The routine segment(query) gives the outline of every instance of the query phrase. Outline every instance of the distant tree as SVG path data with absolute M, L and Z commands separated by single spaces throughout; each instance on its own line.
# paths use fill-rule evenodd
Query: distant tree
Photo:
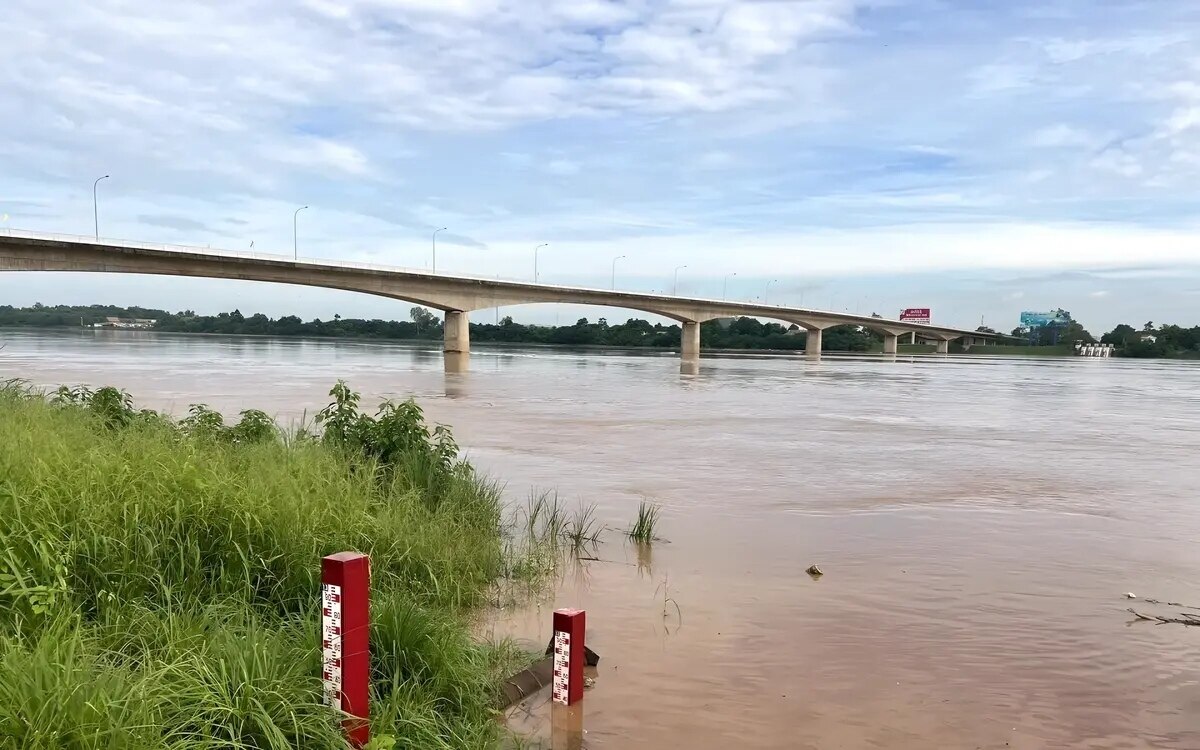
M 1119 324 L 1111 331 L 1105 334 L 1101 338 L 1101 343 L 1108 344 L 1118 347 L 1122 347 L 1135 340 L 1137 332 L 1132 326 L 1125 324 Z
M 995 334 L 998 332 L 993 329 L 989 327 L 984 325 L 980 325 L 976 330 L 977 332 L 991 334 Z
M 410 317 L 412 321 L 416 326 L 418 332 L 426 332 L 437 327 L 438 321 L 437 316 L 425 308 L 417 306 L 410 309 Z

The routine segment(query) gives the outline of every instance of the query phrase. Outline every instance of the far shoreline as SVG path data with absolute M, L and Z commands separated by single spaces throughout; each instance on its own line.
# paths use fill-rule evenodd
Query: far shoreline
M 11 330 L 30 332 L 53 331 L 103 332 L 121 335 L 140 334 L 288 341 L 343 341 L 359 343 L 367 342 L 393 344 L 426 344 L 441 350 L 441 339 L 406 339 L 364 336 L 337 336 L 202 332 L 193 332 L 146 329 L 97 328 L 74 326 L 0 326 L 0 331 Z M 616 346 L 592 344 L 561 344 L 538 342 L 472 341 L 472 350 L 503 349 L 534 349 L 552 351 L 584 351 L 673 356 L 679 356 L 679 348 Z M 1025 347 L 980 345 L 968 351 L 951 352 L 954 356 L 992 357 L 1078 358 L 1065 347 Z M 805 357 L 805 349 L 704 348 L 701 353 L 739 357 L 760 355 L 768 358 Z M 937 354 L 933 345 L 909 345 L 901 344 L 896 356 L 922 356 Z M 867 350 L 824 350 L 821 356 L 883 356 L 880 348 Z M 1186 357 L 1167 357 L 1158 359 L 1194 359 Z M 991 349 L 1004 349 L 1000 352 L 990 353 Z

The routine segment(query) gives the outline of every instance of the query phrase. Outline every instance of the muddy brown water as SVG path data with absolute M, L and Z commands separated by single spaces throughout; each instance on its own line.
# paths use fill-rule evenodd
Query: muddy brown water
M 675 357 L 515 350 L 473 352 L 470 373 L 446 374 L 436 349 L 388 344 L 157 335 L 146 332 L 2 332 L 0 375 L 47 383 L 114 384 L 132 392 L 140 404 L 180 412 L 198 400 L 229 412 L 256 406 L 288 421 L 319 410 L 334 379 L 345 378 L 371 401 L 414 394 L 434 420 L 451 424 L 474 464 L 504 481 L 516 502 L 535 488 L 557 490 L 568 506 L 595 504 L 602 523 L 627 528 L 642 497 L 663 504 L 662 542 L 641 553 L 611 530 L 592 561 L 569 567 L 552 598 L 491 614 L 488 632 L 545 644 L 554 605 L 588 610 L 588 642 L 603 656 L 569 745 L 597 748 L 1200 748 L 1200 628 L 1131 622 L 1124 593 L 1200 605 L 1200 370 L 1196 363 L 1068 359 L 830 358 L 816 364 L 793 358 L 709 358 L 696 376 L 681 376 Z M 509 725 L 550 747 L 551 712 L 543 694 L 513 711 Z M 803 573 L 814 562 L 826 571 L 816 582 Z

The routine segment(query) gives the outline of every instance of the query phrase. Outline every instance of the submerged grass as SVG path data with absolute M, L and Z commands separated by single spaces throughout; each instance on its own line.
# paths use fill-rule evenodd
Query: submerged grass
M 479 645 L 470 638 L 469 611 L 487 599 L 494 581 L 519 563 L 505 552 L 500 521 L 500 491 L 459 462 L 448 431 L 426 429 L 415 403 L 382 408 L 377 419 L 357 419 L 357 398 L 345 389 L 325 415 L 325 431 L 340 430 L 341 441 L 304 434 L 283 437 L 255 411 L 228 427 L 211 411 L 195 408 L 182 426 L 151 412 L 137 412 L 120 391 L 60 392 L 56 404 L 12 381 L 0 385 L 0 749 L 124 750 L 224 748 L 343 748 L 338 715 L 320 704 L 317 589 L 320 556 L 343 550 L 365 551 L 372 560 L 373 734 L 386 738 L 375 747 L 481 748 L 494 746 L 500 729 L 491 712 L 500 670 L 521 658 L 510 645 Z M 540 509 L 537 521 L 562 531 L 562 510 Z
M 643 501 L 639 505 L 637 516 L 633 524 L 627 532 L 627 536 L 634 541 L 645 544 L 658 540 L 656 532 L 661 512 L 661 506 Z

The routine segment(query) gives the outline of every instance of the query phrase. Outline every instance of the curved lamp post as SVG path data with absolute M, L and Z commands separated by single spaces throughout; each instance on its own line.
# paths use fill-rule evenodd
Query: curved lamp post
M 445 226 L 434 231 L 432 235 L 432 271 L 436 274 L 436 236 L 438 233 L 447 229 Z
M 672 296 L 676 296 L 677 292 L 677 287 L 678 275 L 680 270 L 688 268 L 688 265 L 682 265 L 675 268 L 674 272 L 672 288 Z
M 294 213 L 293 233 L 294 247 L 294 260 L 298 260 L 298 234 L 297 230 L 298 220 L 298 214 L 299 212 L 308 208 L 307 205 L 296 209 Z
M 616 265 L 618 260 L 626 258 L 625 254 L 614 258 L 612 262 L 612 269 L 611 288 L 615 291 L 615 273 Z
M 94 209 L 94 223 L 95 237 L 98 241 L 99 234 L 98 227 L 98 203 L 97 190 L 99 181 L 109 178 L 111 176 L 107 174 L 96 179 L 93 187 Z
M 538 266 L 538 251 L 543 247 L 548 246 L 549 243 L 543 243 L 536 246 L 534 250 L 534 283 L 537 284 L 539 279 Z

